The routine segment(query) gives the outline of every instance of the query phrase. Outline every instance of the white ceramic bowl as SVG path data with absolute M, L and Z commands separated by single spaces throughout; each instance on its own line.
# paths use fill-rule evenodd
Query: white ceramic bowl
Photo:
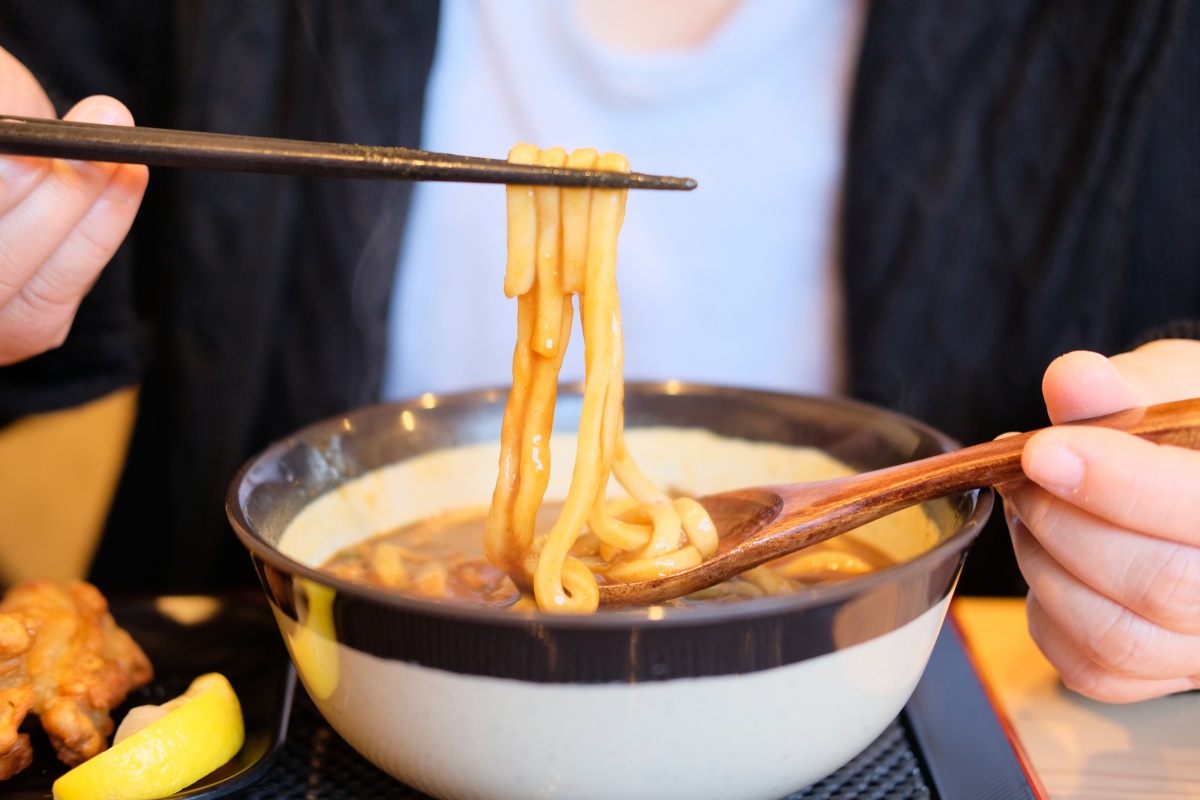
M 651 608 L 576 617 L 504 612 L 422 601 L 336 579 L 314 568 L 337 548 L 421 516 L 490 497 L 504 393 L 482 392 L 372 407 L 312 426 L 267 449 L 243 468 L 229 492 L 228 516 L 253 559 L 300 677 L 325 718 L 358 752 L 401 781 L 441 798 L 778 798 L 794 792 L 850 760 L 886 728 L 907 701 L 928 659 L 969 545 L 991 511 L 992 493 L 970 492 L 925 505 L 924 511 L 937 526 L 936 543 L 902 554 L 903 563 L 868 575 L 783 596 L 701 608 Z M 851 402 L 671 383 L 627 386 L 626 423 L 634 455 L 638 427 L 701 429 L 753 442 L 817 446 L 857 469 L 876 468 L 950 449 L 955 444 L 925 426 L 884 411 Z M 666 448 L 664 465 L 642 465 L 652 477 L 704 491 L 779 480 L 778 467 L 753 458 L 747 469 L 705 471 L 686 447 Z M 567 432 L 578 415 L 578 386 L 560 392 L 558 417 Z

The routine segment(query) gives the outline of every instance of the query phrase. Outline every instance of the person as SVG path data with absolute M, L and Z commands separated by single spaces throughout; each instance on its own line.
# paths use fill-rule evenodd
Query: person
M 1197 163 L 1179 144 L 1194 138 L 1199 13 L 1174 2 L 1091 8 L 1082 18 L 1073 3 L 1058 3 L 1039 16 L 1030 2 L 961 8 L 934 1 L 903 5 L 883 0 L 870 5 L 855 74 L 843 179 L 841 254 L 847 336 L 847 393 L 918 416 L 967 442 L 1008 431 L 1199 393 L 1200 345 L 1183 339 L 1200 315 L 1199 249 L 1190 225 L 1199 181 L 1177 180 Z M 142 381 L 142 408 L 132 450 L 93 576 L 100 582 L 142 589 L 212 586 L 229 579 L 233 537 L 225 534 L 217 503 L 238 463 L 264 444 L 307 422 L 375 399 L 383 377 L 387 311 L 411 187 L 257 176 L 178 173 L 157 176 L 128 241 L 82 305 L 76 324 L 98 318 L 114 336 L 109 348 L 89 349 L 73 333 L 60 348 L 1 371 L 0 400 L 11 415 L 62 402 L 61 386 L 98 359 L 119 365 L 103 374 Z M 2 7 L 8 44 L 68 97 L 95 90 L 125 98 L 143 123 L 307 138 L 417 145 L 438 20 L 434 3 L 395 3 L 384 14 L 370 3 L 310 1 L 281 12 L 271 3 L 197 3 L 172 19 L 168 10 L 101 14 L 64 33 L 27 8 Z M 1031 631 L 1070 685 L 1102 699 L 1131 700 L 1196 686 L 1200 671 L 1194 569 L 1197 547 L 1187 486 L 1200 485 L 1200 456 L 1101 431 L 1061 428 L 1038 435 L 1026 449 L 1027 482 L 1003 488 L 1017 558 L 1028 582 Z M 115 293 L 97 294 L 107 278 L 132 282 L 146 336 L 142 355 L 115 341 L 139 327 L 109 309 Z M 977 546 L 962 580 L 985 590 L 1008 587 L 994 538 Z M 1119 353 L 1144 334 L 1159 340 L 1107 359 L 1083 349 Z M 88 58 L 56 59 L 76 36 Z M 1044 372 L 1044 400 L 1030 390 L 1054 355 L 1069 352 Z

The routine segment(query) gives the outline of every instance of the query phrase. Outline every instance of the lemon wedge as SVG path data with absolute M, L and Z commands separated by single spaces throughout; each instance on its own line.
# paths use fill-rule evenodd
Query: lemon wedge
M 53 783 L 53 797 L 57 800 L 151 800 L 168 796 L 200 779 L 225 763 L 239 751 L 244 739 L 244 728 L 240 705 L 232 687 L 224 675 L 210 672 L 195 679 L 185 693 L 157 708 L 166 713 L 138 712 L 149 724 L 125 737 L 108 749 L 62 775 Z

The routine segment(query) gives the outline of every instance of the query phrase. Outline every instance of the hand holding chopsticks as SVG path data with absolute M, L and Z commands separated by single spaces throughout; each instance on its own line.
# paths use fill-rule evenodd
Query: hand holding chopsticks
M 0 158 L 0 297 L 0 366 L 16 363 L 62 344 L 72 326 L 77 308 L 126 235 L 136 215 L 149 176 L 146 166 L 131 164 Z M 51 105 L 29 73 L 11 67 L 15 62 L 0 49 L 0 77 L 9 106 L 32 114 Z M 80 102 L 68 113 L 72 118 L 132 125 L 132 117 L 124 106 L 110 97 L 91 97 Z
M 48 157 L 93 161 L 144 164 L 150 166 L 283 174 L 323 177 L 437 181 L 666 190 L 689 190 L 696 187 L 694 179 L 653 175 L 513 164 L 504 160 L 444 154 L 406 148 L 317 142 L 150 128 L 114 126 L 0 115 L 0 154 Z

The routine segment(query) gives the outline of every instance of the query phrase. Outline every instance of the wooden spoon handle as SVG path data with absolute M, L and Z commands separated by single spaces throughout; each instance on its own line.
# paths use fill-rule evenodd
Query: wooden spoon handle
M 1200 397 L 1126 410 L 1095 419 L 1065 424 L 1103 426 L 1123 431 L 1159 443 L 1200 450 Z
M 904 495 L 910 493 L 914 502 L 972 489 L 1001 484 L 1022 478 L 1021 453 L 1026 443 L 1038 430 L 1010 436 L 869 474 L 895 487 L 885 492 L 887 499 L 879 498 L 880 502 L 901 502 Z M 1064 424 L 1105 427 L 1126 432 L 1154 442 L 1200 450 L 1200 399 L 1188 399 L 1145 407 L 1130 409 L 1101 417 Z M 871 490 L 861 484 L 855 488 L 866 493 Z

